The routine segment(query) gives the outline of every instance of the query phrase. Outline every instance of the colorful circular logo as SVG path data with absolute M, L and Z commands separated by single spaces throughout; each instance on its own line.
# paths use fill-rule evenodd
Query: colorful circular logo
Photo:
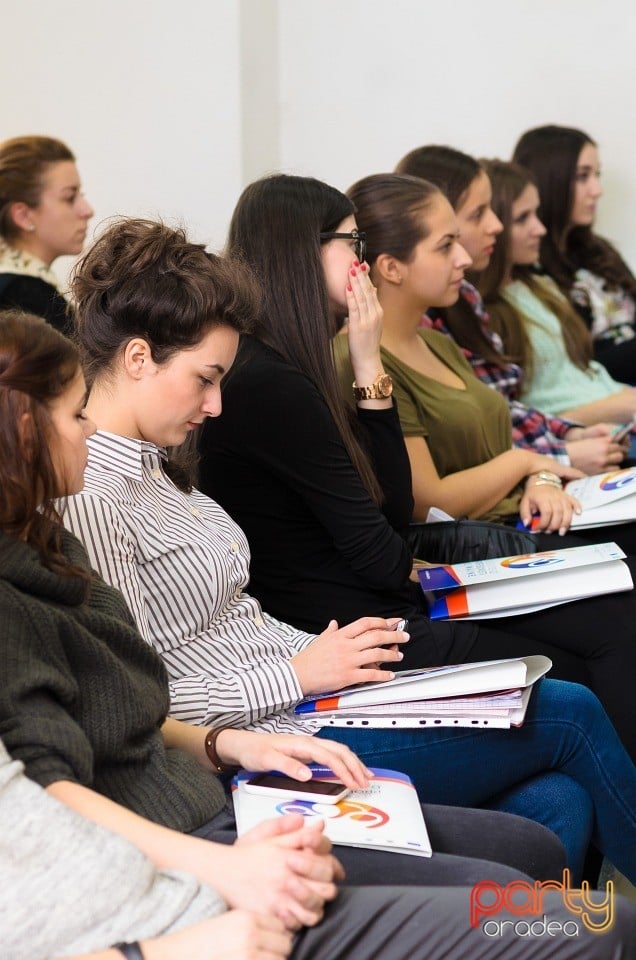
M 600 482 L 600 489 L 608 491 L 621 489 L 631 484 L 636 482 L 636 472 L 631 469 L 608 475 Z
M 343 818 L 347 818 L 368 828 L 376 828 L 389 822 L 390 816 L 382 810 L 371 805 L 345 799 L 336 804 L 326 804 L 319 801 L 311 801 L 295 799 L 283 801 L 276 806 L 276 811 L 282 815 L 286 814 L 299 813 L 306 817 L 320 817 L 333 820 Z
M 545 567 L 559 564 L 564 562 L 563 558 L 554 556 L 554 554 L 546 553 L 540 554 L 531 554 L 507 559 L 501 561 L 502 567 L 513 569 L 528 569 L 538 567 Z

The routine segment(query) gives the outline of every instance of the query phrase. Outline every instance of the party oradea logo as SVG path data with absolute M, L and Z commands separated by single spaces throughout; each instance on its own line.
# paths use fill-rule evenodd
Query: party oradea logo
M 612 881 L 607 881 L 604 893 L 600 890 L 591 891 L 589 883 L 585 880 L 579 889 L 572 887 L 570 871 L 566 868 L 563 872 L 563 881 L 549 880 L 532 883 L 525 881 L 512 881 L 503 886 L 496 882 L 485 880 L 472 886 L 470 898 L 470 923 L 473 928 L 481 925 L 483 934 L 491 938 L 500 938 L 507 935 L 530 938 L 565 936 L 571 938 L 578 937 L 583 929 L 600 935 L 612 927 L 614 920 L 614 885 Z M 572 919 L 552 920 L 548 915 L 545 898 L 548 893 L 560 893 L 563 904 L 572 915 Z M 497 916 L 503 912 L 508 915 L 505 919 Z M 510 915 L 520 919 L 509 919 Z

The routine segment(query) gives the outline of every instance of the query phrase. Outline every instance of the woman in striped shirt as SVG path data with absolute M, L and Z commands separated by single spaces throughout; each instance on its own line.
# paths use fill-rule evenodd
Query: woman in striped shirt
M 164 446 L 181 441 L 198 421 L 220 414 L 219 383 L 232 361 L 236 342 L 221 320 L 221 304 L 204 306 L 189 286 L 186 254 L 195 256 L 173 232 L 150 224 L 123 222 L 105 232 L 82 262 L 74 284 L 80 335 L 92 384 L 87 410 L 99 429 L 91 441 L 85 491 L 68 501 L 64 520 L 84 541 L 94 564 L 125 593 L 146 639 L 158 649 L 170 674 L 174 714 L 199 723 L 217 722 L 290 732 L 301 729 L 292 709 L 304 694 L 324 692 L 350 683 L 387 677 L 377 665 L 400 663 L 399 649 L 408 638 L 392 631 L 393 617 L 364 617 L 341 629 L 332 621 L 319 637 L 265 614 L 256 600 L 245 593 L 249 572 L 249 547 L 239 527 L 215 503 L 193 489 L 180 489 L 166 476 Z M 636 789 L 636 772 L 596 698 L 581 686 L 544 681 L 533 698 L 527 721 L 522 730 L 342 730 L 329 736 L 350 743 L 366 760 L 409 772 L 421 797 L 459 805 L 485 805 L 515 810 L 552 826 L 567 843 L 573 867 L 580 856 L 581 823 L 567 823 L 572 786 L 582 789 L 594 807 L 598 842 L 628 871 L 636 861 L 629 844 L 636 843 L 636 820 L 623 809 L 623 797 Z M 474 625 L 436 626 L 416 611 L 415 618 L 436 646 L 420 643 L 419 656 L 433 662 L 449 637 L 469 648 L 482 630 Z M 351 315 L 358 312 L 362 337 L 377 343 L 377 302 L 363 270 L 348 293 Z M 264 393 L 248 393 L 254 410 L 295 379 L 286 377 L 281 384 L 265 380 Z M 331 251 L 338 268 L 351 253 L 352 229 Z M 324 417 L 310 426 L 318 441 L 327 423 Z M 594 774 L 599 763 L 612 767 L 605 781 Z M 380 403 L 377 412 L 394 420 L 390 406 Z M 258 471 L 254 472 L 254 499 L 258 498 Z M 603 784 L 621 784 L 616 794 Z M 317 724 L 302 728 L 317 733 Z

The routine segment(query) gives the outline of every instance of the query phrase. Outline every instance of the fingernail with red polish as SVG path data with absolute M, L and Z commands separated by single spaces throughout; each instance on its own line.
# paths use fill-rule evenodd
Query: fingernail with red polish
M 351 267 L 350 273 L 352 276 L 356 276 L 356 269 L 352 268 Z
M 363 263 L 360 267 L 360 270 L 364 272 L 366 272 L 367 268 L 366 264 Z
M 353 260 L 353 266 L 355 267 L 359 267 L 360 265 L 360 263 L 357 258 Z
M 351 284 L 348 283 L 346 286 L 347 291 L 352 292 L 352 288 Z

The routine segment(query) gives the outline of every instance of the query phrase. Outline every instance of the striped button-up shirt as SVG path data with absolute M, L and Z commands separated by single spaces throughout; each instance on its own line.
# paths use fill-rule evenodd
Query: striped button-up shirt
M 276 732 L 313 732 L 312 726 L 295 719 L 292 708 L 303 695 L 290 659 L 314 640 L 314 636 L 271 618 L 244 590 L 249 578 L 249 547 L 242 531 L 219 505 L 195 489 L 189 495 L 179 490 L 164 472 L 165 451 L 149 442 L 121 437 L 101 431 L 88 440 L 90 451 L 84 491 L 62 502 L 64 524 L 83 541 L 94 566 L 106 581 L 122 590 L 144 638 L 154 646 L 169 671 L 172 716 L 197 724 L 221 723 Z

